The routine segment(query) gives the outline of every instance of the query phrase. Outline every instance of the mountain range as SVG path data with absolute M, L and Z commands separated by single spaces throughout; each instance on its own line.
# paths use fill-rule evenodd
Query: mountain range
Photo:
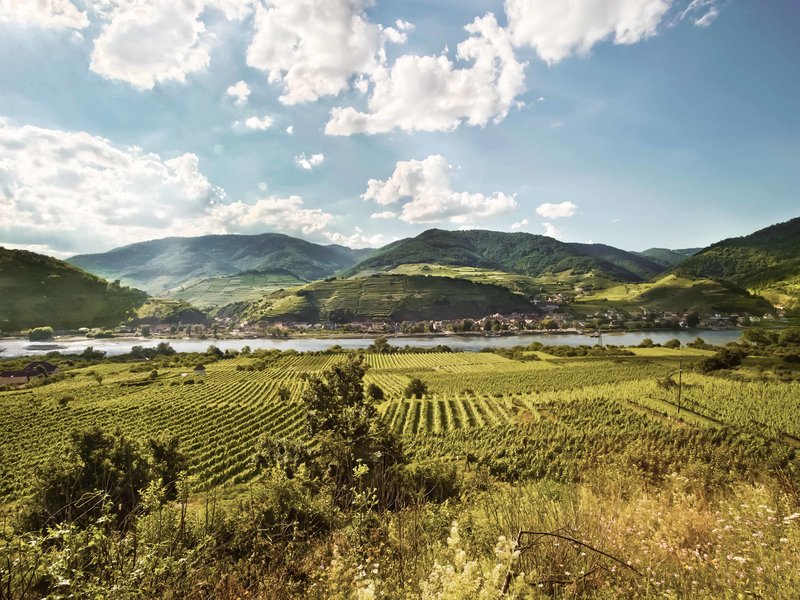
M 119 280 L 125 284 L 142 289 L 152 294 L 163 294 L 178 287 L 191 285 L 207 278 L 235 275 L 248 271 L 273 271 L 280 269 L 305 282 L 323 278 L 355 264 L 369 252 L 336 245 L 320 245 L 282 234 L 266 233 L 258 235 L 213 235 L 185 238 L 171 237 L 127 245 L 104 253 L 72 256 L 67 262 L 106 279 Z
M 474 316 L 483 312 L 522 311 L 531 309 L 538 297 L 558 295 L 566 299 L 577 314 L 613 307 L 629 310 L 638 308 L 759 313 L 776 306 L 800 310 L 800 218 L 768 227 L 747 236 L 723 240 L 704 249 L 651 249 L 641 252 L 630 252 L 602 244 L 565 243 L 542 235 L 475 230 L 451 231 L 432 229 L 377 249 L 355 250 L 341 246 L 316 244 L 281 234 L 203 236 L 192 238 L 168 238 L 128 245 L 104 253 L 74 256 L 66 262 L 28 252 L 0 249 L 0 328 L 7 330 L 45 324 L 63 327 L 117 323 L 145 301 L 147 294 L 124 286 L 138 287 L 153 295 L 185 302 L 209 310 L 236 305 L 225 314 L 240 314 L 252 319 L 341 320 L 348 318 L 417 319 Z

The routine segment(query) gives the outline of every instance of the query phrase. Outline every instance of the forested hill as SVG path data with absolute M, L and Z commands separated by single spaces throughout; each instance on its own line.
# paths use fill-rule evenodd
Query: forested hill
M 120 279 L 123 283 L 141 288 L 153 293 L 162 293 L 181 285 L 190 284 L 206 278 L 233 275 L 247 271 L 271 271 L 281 269 L 303 280 L 313 280 L 326 277 L 355 263 L 369 251 L 354 250 L 338 245 L 320 245 L 281 234 L 268 233 L 259 235 L 214 235 L 186 238 L 167 238 L 128 245 L 100 254 L 80 255 L 69 258 L 69 262 L 97 275 L 111 279 Z
M 475 267 L 533 276 L 564 271 L 570 269 L 580 272 L 597 270 L 613 278 L 625 281 L 641 281 L 649 279 L 663 270 L 660 266 L 645 258 L 608 246 L 584 244 L 567 244 L 549 237 L 520 232 L 510 233 L 480 230 L 452 231 L 433 229 L 414 237 L 395 242 L 375 251 L 366 259 L 349 270 L 350 274 L 386 271 L 401 265 L 423 263 Z
M 688 259 L 675 268 L 675 273 L 685 276 L 710 278 L 727 281 L 763 295 L 775 303 L 797 307 L 800 302 L 800 217 L 789 221 L 771 226 L 744 237 L 730 238 L 714 244 Z
M 702 248 L 673 249 L 661 248 L 651 248 L 644 251 L 634 253 L 656 263 L 667 269 L 677 266 L 688 258 L 702 250 Z
M 614 268 L 631 274 L 631 279 L 638 278 L 644 281 L 648 280 L 663 272 L 666 268 L 657 262 L 636 253 L 623 250 L 603 244 L 595 244 L 569 243 L 568 245 L 580 253 L 599 260 L 606 264 L 614 265 Z
M 27 251 L 0 248 L 0 330 L 8 332 L 45 325 L 61 328 L 71 328 L 115 325 L 126 319 L 130 312 L 145 302 L 147 295 L 143 292 L 110 283 L 57 259 Z

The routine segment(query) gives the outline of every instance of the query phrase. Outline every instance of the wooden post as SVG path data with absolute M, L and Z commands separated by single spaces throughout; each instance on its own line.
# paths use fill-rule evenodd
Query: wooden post
M 683 359 L 681 358 L 679 362 L 679 383 L 677 408 L 678 412 L 678 416 L 680 416 L 681 405 L 682 395 L 682 365 Z

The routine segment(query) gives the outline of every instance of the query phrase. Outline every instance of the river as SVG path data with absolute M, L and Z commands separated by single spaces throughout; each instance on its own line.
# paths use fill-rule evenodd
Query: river
M 34 355 L 42 355 L 55 350 L 67 354 L 81 353 L 88 346 L 104 351 L 110 356 L 125 354 L 134 346 L 154 347 L 161 341 L 167 341 L 178 352 L 203 352 L 212 344 L 223 350 L 232 349 L 238 350 L 245 346 L 255 349 L 269 349 L 305 351 L 324 350 L 336 345 L 349 349 L 363 349 L 373 343 L 375 337 L 319 338 L 301 336 L 283 339 L 273 338 L 239 339 L 175 339 L 163 340 L 156 338 L 124 337 L 101 339 L 90 339 L 83 337 L 59 337 L 47 342 L 32 342 L 19 338 L 0 338 L 1 358 Z M 428 348 L 443 344 L 457 351 L 478 351 L 488 347 L 503 348 L 540 342 L 546 345 L 594 345 L 599 340 L 576 334 L 523 333 L 516 335 L 487 336 L 483 335 L 426 335 L 388 338 L 392 345 Z M 650 338 L 657 344 L 676 338 L 685 344 L 699 337 L 712 344 L 719 345 L 738 340 L 741 335 L 741 330 L 674 330 L 635 331 L 602 335 L 604 343 L 618 345 L 638 345 L 644 338 Z

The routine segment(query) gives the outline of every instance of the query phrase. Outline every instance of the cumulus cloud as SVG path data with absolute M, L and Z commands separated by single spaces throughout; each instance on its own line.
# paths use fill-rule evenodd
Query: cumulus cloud
M 1 0 L 0 5 L 0 23 L 9 22 L 20 24 L 26 26 L 35 26 L 49 28 L 63 28 L 82 29 L 90 25 L 86 12 L 80 10 L 69 0 Z
M 337 107 L 332 110 L 324 132 L 333 135 L 372 134 L 389 132 L 395 129 L 406 131 L 451 131 L 463 123 L 475 126 L 484 126 L 490 121 L 498 122 L 505 118 L 511 108 L 519 103 L 515 98 L 524 91 L 524 64 L 516 59 L 508 34 L 490 13 L 465 27 L 470 36 L 458 45 L 456 56 L 458 60 L 472 63 L 470 67 L 459 68 L 444 54 L 437 56 L 406 55 L 399 57 L 391 68 L 380 67 L 372 75 L 373 89 L 368 101 L 368 110 L 362 113 L 352 107 Z
M 210 63 L 209 38 L 204 24 L 199 18 L 206 5 L 200 0 L 143 0 L 139 2 L 127 2 L 118 6 L 96 40 L 91 56 L 90 69 L 103 77 L 124 81 L 142 90 L 150 90 L 157 84 L 170 81 L 185 82 L 187 75 L 205 70 Z
M 228 87 L 226 91 L 227 95 L 233 98 L 236 105 L 243 105 L 247 103 L 251 91 L 248 85 L 245 81 L 240 81 Z
M 550 203 L 544 203 L 539 205 L 536 210 L 537 214 L 542 217 L 550 219 L 564 218 L 573 216 L 577 210 L 577 206 L 572 202 L 566 201 L 558 204 Z
M 392 211 L 383 211 L 379 212 L 373 213 L 370 216 L 371 219 L 381 220 L 390 219 L 394 219 L 398 216 L 396 212 Z
M 274 124 L 274 120 L 271 116 L 267 115 L 261 118 L 255 117 L 250 117 L 245 120 L 244 124 L 246 128 L 250 129 L 263 131 L 268 129 Z
M 515 46 L 531 46 L 543 60 L 551 64 L 558 62 L 573 54 L 586 55 L 597 42 L 609 39 L 616 44 L 634 44 L 655 35 L 662 20 L 675 0 L 583 0 L 579 2 L 560 0 L 505 0 L 505 6 L 509 30 Z
M 400 30 L 384 30 L 380 25 L 370 22 L 364 9 L 371 4 L 371 0 L 270 0 L 257 6 L 254 20 L 255 32 L 247 51 L 247 65 L 268 72 L 270 82 L 281 84 L 283 89 L 280 101 L 288 105 L 318 100 L 322 96 L 335 95 L 348 88 L 350 80 L 356 74 L 370 74 L 385 60 L 384 45 L 386 41 L 403 42 L 406 34 Z
M 544 227 L 545 231 L 544 235 L 550 237 L 557 239 L 561 239 L 562 232 L 553 224 L 548 222 L 543 222 L 542 225 Z
M 52 254 L 95 252 L 138 241 L 173 235 L 195 235 L 230 232 L 260 232 L 267 228 L 289 232 L 320 235 L 334 220 L 334 216 L 319 209 L 305 207 L 302 199 L 296 196 L 285 198 L 267 197 L 250 204 L 239 202 L 228 203 L 223 190 L 211 184 L 200 170 L 197 156 L 189 153 L 166 159 L 138 148 L 114 145 L 109 140 L 82 132 L 72 132 L 29 126 L 18 126 L 0 117 L 0 238 L 3 244 L 47 249 Z
M 286 128 L 286 133 L 289 135 L 293 135 L 294 131 L 294 127 L 291 125 Z
M 517 230 L 521 229 L 529 224 L 528 220 L 525 218 L 520 221 L 514 223 L 510 226 L 512 230 Z
M 324 161 L 324 154 L 320 153 L 311 155 L 307 157 L 304 152 L 294 157 L 295 163 L 304 170 L 311 170 L 315 167 L 321 165 Z
M 261 233 L 267 226 L 285 231 L 298 232 L 308 235 L 321 232 L 333 222 L 334 216 L 322 210 L 305 208 L 303 198 L 294 195 L 287 198 L 271 197 L 260 199 L 251 204 L 240 202 L 215 205 L 209 212 L 209 229 L 245 233 Z
M 377 234 L 371 235 L 365 234 L 361 228 L 356 227 L 354 233 L 350 235 L 334 232 L 327 232 L 323 235 L 327 241 L 352 248 L 371 248 L 378 247 L 385 244 L 385 236 L 382 234 Z
M 442 155 L 432 155 L 422 160 L 412 160 L 398 162 L 391 177 L 385 180 L 369 179 L 367 190 L 361 197 L 384 206 L 392 204 L 401 203 L 399 218 L 407 223 L 431 223 L 443 221 L 459 224 L 469 223 L 479 218 L 489 217 L 505 213 L 516 208 L 517 204 L 513 195 L 496 192 L 489 196 L 479 193 L 457 192 L 452 189 L 450 178 L 451 167 Z

